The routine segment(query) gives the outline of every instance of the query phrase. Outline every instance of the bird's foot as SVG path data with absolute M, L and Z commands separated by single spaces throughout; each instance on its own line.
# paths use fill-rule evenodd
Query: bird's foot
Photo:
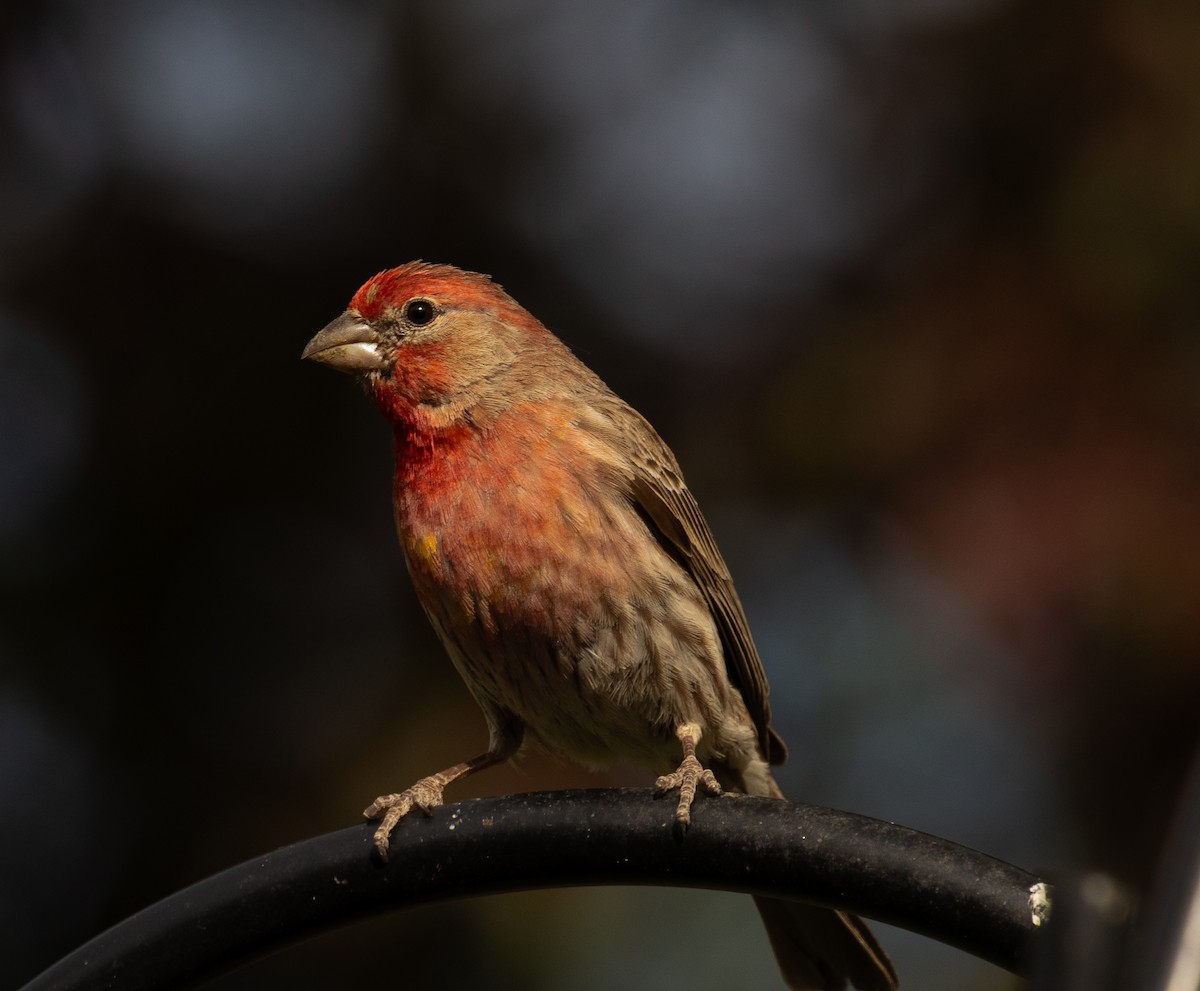
M 443 792 L 445 785 L 441 775 L 434 775 L 420 780 L 403 792 L 378 797 L 363 813 L 368 820 L 381 819 L 380 823 L 374 834 L 374 843 L 381 859 L 387 862 L 390 835 L 402 818 L 414 808 L 418 808 L 427 815 L 432 814 L 433 809 L 443 804 Z
M 679 789 L 679 797 L 675 815 L 677 828 L 681 831 L 686 831 L 690 823 L 690 809 L 699 786 L 713 795 L 720 795 L 722 790 L 712 771 L 704 767 L 693 753 L 687 753 L 676 771 L 659 777 L 656 781 L 656 795 L 660 796 L 674 789 Z

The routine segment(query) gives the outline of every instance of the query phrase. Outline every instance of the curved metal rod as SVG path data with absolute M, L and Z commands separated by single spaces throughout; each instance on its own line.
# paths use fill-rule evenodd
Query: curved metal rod
M 119 987 L 125 991 L 166 988 L 211 977 L 235 965 L 354 918 L 446 898 L 547 887 L 630 884 L 711 888 L 798 899 L 840 908 L 919 932 L 1024 975 L 1028 973 L 1041 917 L 1033 908 L 1046 887 L 1036 876 L 956 844 L 900 826 L 821 807 L 741 796 L 697 801 L 690 831 L 681 839 L 673 829 L 673 803 L 653 800 L 645 790 L 574 790 L 523 794 L 467 801 L 405 820 L 393 836 L 390 861 L 385 865 L 372 852 L 371 825 L 365 823 L 294 844 L 226 870 L 166 898 L 100 934 L 26 985 L 25 991 L 77 991 Z

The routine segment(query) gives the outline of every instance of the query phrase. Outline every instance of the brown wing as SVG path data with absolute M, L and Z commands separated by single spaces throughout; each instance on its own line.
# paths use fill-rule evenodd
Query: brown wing
M 783 764 L 787 754 L 783 740 L 770 728 L 769 686 L 742 607 L 726 565 L 698 505 L 685 484 L 673 454 L 646 420 L 622 402 L 629 429 L 623 432 L 631 447 L 632 476 L 629 480 L 631 498 L 657 530 L 659 541 L 683 564 L 701 590 L 715 618 L 725 652 L 726 667 L 731 683 L 740 691 L 756 729 L 763 754 L 770 764 Z M 628 423 L 629 415 L 640 422 Z

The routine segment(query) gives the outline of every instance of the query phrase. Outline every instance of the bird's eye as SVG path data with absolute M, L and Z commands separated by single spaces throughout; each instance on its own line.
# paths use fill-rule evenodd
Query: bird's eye
M 412 299 L 405 305 L 403 313 L 406 321 L 415 326 L 424 326 L 432 321 L 436 312 L 434 306 L 428 299 Z

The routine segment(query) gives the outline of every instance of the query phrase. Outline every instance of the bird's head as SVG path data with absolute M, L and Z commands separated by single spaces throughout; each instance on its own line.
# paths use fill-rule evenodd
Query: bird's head
M 515 392 L 510 377 L 524 352 L 558 344 L 544 328 L 488 277 L 449 266 L 414 262 L 376 274 L 354 294 L 346 311 L 317 334 L 307 345 L 301 355 L 359 377 L 374 400 L 393 422 L 411 422 L 419 416 L 426 422 L 450 423 L 469 411 L 474 415 L 498 408 Z

